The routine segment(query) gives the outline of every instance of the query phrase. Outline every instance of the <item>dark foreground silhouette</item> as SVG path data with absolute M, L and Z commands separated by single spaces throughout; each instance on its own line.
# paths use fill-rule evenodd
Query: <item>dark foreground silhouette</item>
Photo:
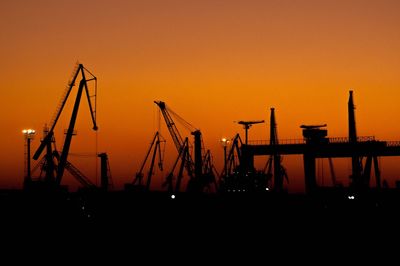
M 184 193 L 173 195 L 162 192 L 143 193 L 119 192 L 102 193 L 98 191 L 91 191 L 72 193 L 25 193 L 21 191 L 1 191 L 0 198 L 2 241 L 9 248 L 21 254 L 21 250 L 47 255 L 36 259 L 52 258 L 49 254 L 57 254 L 61 251 L 66 251 L 62 258 L 72 258 L 78 254 L 90 259 L 115 258 L 127 256 L 130 262 L 151 261 L 156 258 L 173 263 L 184 258 L 185 263 L 203 260 L 208 261 L 212 257 L 221 259 L 225 262 L 244 258 L 246 263 L 268 261 L 274 257 L 281 260 L 289 258 L 298 259 L 294 254 L 301 254 L 307 260 L 319 258 L 314 254 L 326 254 L 331 258 L 338 258 L 352 254 L 359 248 L 382 248 L 395 240 L 399 232 L 400 197 L 397 190 L 382 192 L 372 192 L 365 194 L 350 194 L 344 191 L 326 191 L 314 196 L 282 194 L 188 194 Z
M 342 190 L 326 190 L 314 195 L 292 194 L 257 193 L 193 194 L 187 193 L 171 194 L 164 192 L 129 192 L 123 191 L 106 193 L 99 191 L 83 191 L 71 193 L 65 192 L 41 193 L 2 190 L 0 194 L 0 209 L 2 218 L 1 222 L 10 224 L 23 223 L 28 226 L 67 225 L 91 226 L 96 225 L 117 225 L 121 228 L 125 226 L 131 228 L 143 226 L 149 228 L 163 227 L 169 230 L 191 224 L 201 224 L 200 228 L 222 230 L 231 226 L 240 228 L 247 225 L 252 228 L 257 224 L 272 225 L 294 225 L 303 223 L 308 226 L 318 221 L 328 223 L 335 221 L 346 224 L 350 227 L 357 228 L 356 224 L 357 220 L 363 225 L 377 221 L 395 221 L 400 211 L 400 191 L 394 190 L 371 191 L 363 193 L 358 193 Z

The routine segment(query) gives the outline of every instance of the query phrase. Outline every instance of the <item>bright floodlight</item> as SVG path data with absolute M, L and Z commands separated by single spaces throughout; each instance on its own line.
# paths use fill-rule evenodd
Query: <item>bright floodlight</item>
M 173 193 L 171 196 L 171 199 L 175 199 L 175 195 Z
M 230 140 L 224 137 L 222 139 L 221 137 L 221 141 L 220 139 L 222 146 L 226 147 L 229 143 L 230 141 Z
M 23 132 L 22 133 L 28 138 L 33 138 L 33 137 L 36 132 L 35 130 L 31 129 L 25 129 L 21 131 Z
M 269 188 L 268 187 L 264 190 L 269 191 Z

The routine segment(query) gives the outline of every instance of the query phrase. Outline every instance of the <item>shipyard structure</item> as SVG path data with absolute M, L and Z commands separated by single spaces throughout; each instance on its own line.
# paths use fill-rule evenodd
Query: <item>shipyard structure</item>
M 36 131 L 30 129 L 23 132 L 25 136 L 25 166 L 24 189 L 18 192 L 3 193 L 0 199 L 0 205 L 16 202 L 9 212 L 13 214 L 15 209 L 24 216 L 12 215 L 6 217 L 30 218 L 40 213 L 43 217 L 56 216 L 62 220 L 71 218 L 85 221 L 113 217 L 127 218 L 133 215 L 154 213 L 170 215 L 174 212 L 175 218 L 188 212 L 195 217 L 207 217 L 214 215 L 224 220 L 230 217 L 239 210 L 248 215 L 260 215 L 267 211 L 277 213 L 286 210 L 299 214 L 309 210 L 323 210 L 327 209 L 344 210 L 361 207 L 366 209 L 387 207 L 399 209 L 400 191 L 397 187 L 389 189 L 381 177 L 380 157 L 389 156 L 400 156 L 400 141 L 382 141 L 370 136 L 366 137 L 357 134 L 354 93 L 350 90 L 348 101 L 348 136 L 340 138 L 329 138 L 326 124 L 301 125 L 303 138 L 298 140 L 279 140 L 275 110 L 270 108 L 269 133 L 269 141 L 253 141 L 248 138 L 251 127 L 265 122 L 264 120 L 236 121 L 244 130 L 243 138 L 238 134 L 229 139 L 225 138 L 220 141 L 224 148 L 223 167 L 219 172 L 214 165 L 214 157 L 203 141 L 203 132 L 184 119 L 174 111 L 163 101 L 154 101 L 160 112 L 160 118 L 164 120 L 170 136 L 164 138 L 159 131 L 155 133 L 138 171 L 133 176 L 130 182 L 125 185 L 123 190 L 114 190 L 109 157 L 107 153 L 96 154 L 100 163 L 100 183 L 98 184 L 76 167 L 69 159 L 73 137 L 76 133 L 75 126 L 82 100 L 86 98 L 94 132 L 98 129 L 96 118 L 97 106 L 97 77 L 79 62 L 73 72 L 50 123 L 45 126 L 39 147 L 31 157 L 30 143 Z M 305 194 L 291 194 L 287 192 L 288 171 L 283 162 L 284 155 L 301 155 L 304 172 Z M 56 147 L 55 131 L 60 116 L 75 87 L 77 88 L 68 127 L 60 150 Z M 333 164 L 333 158 L 348 158 L 351 162 L 351 173 L 349 177 L 349 186 L 345 187 L 337 182 Z M 317 159 L 328 158 L 332 183 L 332 187 L 320 186 L 317 181 Z M 164 166 L 164 155 L 166 139 L 171 139 L 176 151 L 176 156 L 170 168 Z M 66 171 L 80 183 L 80 189 L 76 192 L 69 192 L 62 179 Z M 161 190 L 153 191 L 151 186 L 156 170 L 162 173 L 163 182 Z M 257 169 L 254 162 L 258 155 L 267 158 L 263 169 Z M 178 129 L 178 124 L 182 125 L 188 133 L 184 133 Z

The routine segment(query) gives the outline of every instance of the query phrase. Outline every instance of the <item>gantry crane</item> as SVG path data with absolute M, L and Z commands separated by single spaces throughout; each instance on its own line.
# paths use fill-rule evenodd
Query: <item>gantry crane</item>
M 65 169 L 69 167 L 69 164 L 67 160 L 76 121 L 82 96 L 83 91 L 85 91 L 93 124 L 93 131 L 98 129 L 96 121 L 96 105 L 97 83 L 97 78 L 81 64 L 77 64 L 73 72 L 72 76 L 57 108 L 50 125 L 49 129 L 41 142 L 41 143 L 34 155 L 33 159 L 37 160 L 40 156 L 46 147 L 46 156 L 45 154 L 47 168 L 46 173 L 46 177 L 47 181 L 54 182 L 58 186 L 60 185 Z M 78 89 L 73 109 L 62 150 L 59 159 L 58 165 L 54 166 L 53 155 L 53 151 L 51 145 L 54 141 L 54 130 L 70 94 L 79 75 L 81 73 L 81 78 Z M 95 94 L 91 96 L 89 92 L 88 83 L 93 80 L 95 84 Z M 91 99 L 94 96 L 94 109 Z M 87 73 L 90 78 L 85 77 Z
M 201 192 L 212 183 L 216 184 L 215 180 L 215 176 L 213 172 L 213 167 L 203 167 L 202 146 L 202 142 L 201 131 L 196 128 L 166 106 L 165 102 L 159 101 L 153 102 L 159 107 L 179 155 L 176 163 L 173 168 L 174 169 L 180 157 L 182 160 L 182 165 L 186 170 L 189 176 L 187 190 L 194 192 Z M 189 152 L 184 152 L 189 146 L 188 142 L 183 140 L 181 135 L 178 130 L 174 121 L 172 118 L 171 114 L 183 124 L 188 129 L 189 129 L 194 137 L 194 162 Z M 179 190 L 179 187 L 182 177 L 180 173 L 177 180 L 176 190 Z M 167 183 L 171 184 L 172 180 L 171 173 L 168 177 Z M 207 169 L 212 172 L 203 172 L 203 168 Z M 211 178 L 214 181 L 210 182 Z

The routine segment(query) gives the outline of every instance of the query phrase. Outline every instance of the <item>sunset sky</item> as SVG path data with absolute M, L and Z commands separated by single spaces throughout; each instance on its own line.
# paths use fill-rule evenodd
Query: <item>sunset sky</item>
M 275 106 L 279 139 L 301 139 L 300 124 L 327 123 L 329 137 L 347 136 L 347 110 L 348 90 L 354 90 L 358 134 L 385 140 L 400 140 L 400 1 L 378 0 L 274 0 L 255 1 L 217 0 L 190 1 L 150 0 L 146 1 L 98 0 L 38 1 L 3 0 L 0 5 L 0 77 L 1 121 L 0 188 L 21 188 L 24 172 L 24 140 L 21 129 L 34 128 L 39 132 L 31 144 L 34 152 L 39 144 L 44 123 L 49 123 L 76 62 L 80 62 L 98 77 L 98 151 L 108 152 L 113 179 L 117 189 L 132 180 L 142 161 L 157 126 L 158 109 L 152 101 L 161 99 L 177 113 L 202 131 L 206 146 L 212 150 L 217 168 L 222 169 L 222 148 L 219 141 L 222 136 L 232 137 L 238 132 L 243 135 L 243 128 L 233 121 L 269 119 L 269 109 Z M 81 104 L 76 128 L 79 134 L 72 139 L 71 152 L 79 154 L 96 154 L 96 135 L 93 131 L 85 99 Z M 303 185 L 303 177 L 301 157 L 285 158 L 292 188 Z M 400 178 L 399 158 L 383 161 L 382 175 L 393 187 L 395 178 Z M 68 158 L 94 181 L 95 157 L 72 156 Z M 61 150 L 64 130 L 68 125 L 72 97 L 56 129 L 57 146 Z M 255 126 L 249 130 L 250 140 L 269 139 L 268 123 Z M 163 120 L 162 133 L 167 140 L 166 165 L 170 165 L 177 155 Z M 349 174 L 349 160 L 339 160 L 343 182 Z M 64 183 L 74 185 L 73 179 L 66 174 Z M 191 135 L 182 128 L 182 135 Z

